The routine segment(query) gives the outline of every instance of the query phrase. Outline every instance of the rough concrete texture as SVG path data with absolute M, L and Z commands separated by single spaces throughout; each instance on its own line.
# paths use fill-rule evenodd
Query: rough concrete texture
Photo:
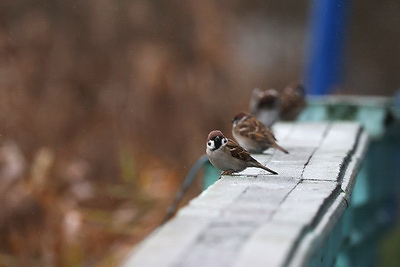
M 250 168 L 236 175 L 224 176 L 181 210 L 175 218 L 160 228 L 143 242 L 137 246 L 125 262 L 124 266 L 158 267 L 163 266 L 200 266 L 217 267 L 232 266 L 242 267 L 249 266 L 281 266 L 306 262 L 308 256 L 319 239 L 324 238 L 336 221 L 330 218 L 339 218 L 343 210 L 344 199 L 350 196 L 356 174 L 367 145 L 367 137 L 357 123 L 344 123 L 293 123 L 277 124 L 274 129 L 279 143 L 289 151 L 288 155 L 272 149 L 254 157 L 262 163 L 277 171 L 280 175 L 271 175 L 260 169 Z

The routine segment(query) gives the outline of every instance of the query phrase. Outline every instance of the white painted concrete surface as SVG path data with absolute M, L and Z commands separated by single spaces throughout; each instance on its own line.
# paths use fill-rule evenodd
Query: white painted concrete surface
M 250 168 L 234 176 L 224 176 L 200 195 L 191 201 L 189 205 L 180 210 L 176 217 L 156 231 L 134 249 L 123 265 L 127 267 L 205 267 L 216 267 L 233 266 L 237 267 L 280 266 L 300 266 L 305 264 L 313 251 L 329 233 L 346 208 L 354 183 L 355 177 L 367 146 L 368 138 L 366 134 L 357 123 L 336 122 L 332 123 L 294 123 L 276 124 L 275 130 L 279 143 L 289 151 L 289 155 L 273 150 L 268 150 L 262 155 L 254 155 L 260 162 L 277 171 L 280 175 L 271 175 L 260 169 Z

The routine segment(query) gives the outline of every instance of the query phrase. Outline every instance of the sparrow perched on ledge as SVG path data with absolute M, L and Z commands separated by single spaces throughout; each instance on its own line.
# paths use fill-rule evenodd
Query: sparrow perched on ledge
M 277 141 L 271 130 L 255 117 L 252 115 L 247 113 L 241 112 L 234 117 L 232 121 L 233 125 L 232 130 L 232 134 L 239 144 L 250 152 L 253 153 L 261 153 L 267 149 L 271 147 L 275 148 L 287 154 L 290 152 L 280 146 L 275 142 Z
M 281 97 L 280 118 L 283 120 L 295 120 L 297 117 L 306 106 L 305 93 L 305 88 L 300 84 L 296 84 L 292 85 L 288 85 L 283 91 Z
M 278 173 L 266 167 L 253 158 L 245 149 L 232 140 L 225 137 L 222 132 L 218 130 L 215 130 L 210 132 L 207 139 L 206 152 L 209 159 L 213 166 L 223 171 L 221 175 L 229 175 L 235 172 L 239 172 L 249 167 L 254 167 L 263 169 L 273 174 L 278 174 Z
M 259 88 L 255 88 L 252 93 L 249 105 L 250 112 L 265 125 L 270 128 L 279 118 L 280 108 L 281 104 L 280 103 L 280 99 L 277 90 L 271 89 L 264 91 L 260 90 Z

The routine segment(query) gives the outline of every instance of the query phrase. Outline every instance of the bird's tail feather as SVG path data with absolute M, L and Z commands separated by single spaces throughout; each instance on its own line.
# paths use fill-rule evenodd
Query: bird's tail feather
M 271 169 L 270 169 L 267 167 L 258 162 L 257 162 L 255 167 L 258 167 L 263 169 L 273 174 L 277 175 L 278 173 L 275 171 Z
M 289 154 L 289 152 L 285 149 L 277 144 L 274 144 L 274 148 L 275 148 L 281 151 L 286 154 Z

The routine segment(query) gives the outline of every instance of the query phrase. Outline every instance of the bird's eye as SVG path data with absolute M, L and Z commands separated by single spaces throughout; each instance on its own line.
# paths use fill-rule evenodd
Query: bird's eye
M 224 144 L 227 143 L 227 139 L 223 138 L 223 142 Z

